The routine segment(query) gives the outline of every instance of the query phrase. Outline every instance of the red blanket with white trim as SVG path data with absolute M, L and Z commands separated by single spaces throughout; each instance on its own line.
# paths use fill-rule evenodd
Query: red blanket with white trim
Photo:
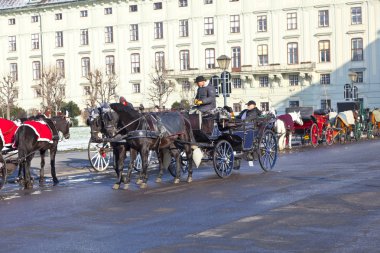
M 0 139 L 2 142 L 4 146 L 8 146 L 12 144 L 15 133 L 18 128 L 18 126 L 12 121 L 2 118 L 0 118 Z
M 36 141 L 47 141 L 51 143 L 53 142 L 52 139 L 52 132 L 48 125 L 45 122 L 41 121 L 26 121 L 22 124 L 25 125 L 26 125 L 33 129 L 37 136 L 38 136 L 38 140 Z

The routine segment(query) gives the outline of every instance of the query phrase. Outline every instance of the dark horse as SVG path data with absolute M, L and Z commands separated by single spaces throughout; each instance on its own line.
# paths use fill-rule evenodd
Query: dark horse
M 53 133 L 53 138 L 52 142 L 46 141 L 38 141 L 39 137 L 31 126 L 23 124 L 19 127 L 15 135 L 14 145 L 17 146 L 19 163 L 19 178 L 22 173 L 23 179 L 20 180 L 20 184 L 24 184 L 25 189 L 33 188 L 30 171 L 30 165 L 36 151 L 40 151 L 41 161 L 40 176 L 39 180 L 40 184 L 43 184 L 44 180 L 45 152 L 50 149 L 50 156 L 51 174 L 55 185 L 59 182 L 56 175 L 55 164 L 55 159 L 59 138 L 54 134 L 62 133 L 64 138 L 67 139 L 71 136 L 69 132 L 70 122 L 63 116 L 55 116 L 50 119 L 42 117 L 34 119 L 42 119 L 46 122 Z
M 138 183 L 141 183 L 140 187 L 144 189 L 147 185 L 147 172 L 149 151 L 154 150 L 159 154 L 160 170 L 159 175 L 156 181 L 160 183 L 163 172 L 164 164 L 164 153 L 167 149 L 171 156 L 175 158 L 176 162 L 176 176 L 174 183 L 180 183 L 180 154 L 179 149 L 184 150 L 188 161 L 192 161 L 192 149 L 190 144 L 194 142 L 194 139 L 190 123 L 183 115 L 178 112 L 145 113 L 141 114 L 132 107 L 124 106 L 118 103 L 114 103 L 109 106 L 118 114 L 118 123 L 116 126 L 110 116 L 102 116 L 105 126 L 104 126 L 109 136 L 121 135 L 121 138 L 125 139 L 131 148 L 140 153 L 142 160 L 142 170 Z M 132 170 L 132 166 L 130 163 L 128 170 L 125 189 L 129 186 Z M 189 162 L 187 183 L 192 181 L 192 162 Z M 121 184 L 122 176 L 119 176 L 119 180 L 117 184 Z
M 108 122 L 110 121 L 112 125 L 117 125 L 118 120 L 118 116 L 116 112 L 112 111 L 108 104 L 104 104 L 99 107 L 92 109 L 90 112 L 89 118 L 87 120 L 87 125 L 90 126 L 91 132 L 91 137 L 92 141 L 97 142 L 103 142 L 102 137 L 110 138 L 112 136 L 108 136 L 105 128 L 104 119 L 106 117 Z M 124 167 L 124 161 L 126 157 L 126 153 L 129 149 L 131 157 L 131 162 L 133 163 L 137 154 L 135 150 L 131 149 L 125 140 L 121 142 L 111 142 L 113 152 L 114 162 L 115 160 L 114 167 L 115 171 L 119 180 L 123 181 L 125 180 L 120 173 Z M 120 184 L 115 184 L 113 189 L 118 189 Z

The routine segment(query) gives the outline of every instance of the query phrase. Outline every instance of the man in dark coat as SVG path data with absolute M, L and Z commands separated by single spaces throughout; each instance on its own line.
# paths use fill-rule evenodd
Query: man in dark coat
M 239 115 L 238 118 L 239 118 L 245 121 L 252 121 L 256 119 L 260 116 L 261 116 L 262 112 L 256 107 L 256 105 L 255 101 L 251 100 L 245 105 L 247 105 L 247 109 L 243 110 Z
M 191 109 L 196 109 L 202 112 L 206 112 L 216 108 L 216 105 L 215 90 L 214 86 L 210 84 L 207 86 L 205 86 L 206 80 L 203 76 L 199 76 L 195 78 L 195 83 L 197 83 L 198 87 L 194 102 L 195 106 Z

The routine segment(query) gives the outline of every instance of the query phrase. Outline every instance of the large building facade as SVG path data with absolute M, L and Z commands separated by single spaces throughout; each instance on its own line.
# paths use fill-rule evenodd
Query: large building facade
M 195 89 L 194 79 L 198 74 L 209 78 L 215 75 L 220 75 L 223 70 L 218 67 L 217 58 L 221 55 L 227 55 L 232 59 L 228 70 L 231 74 L 231 92 L 226 103 L 237 111 L 244 109 L 246 101 L 253 100 L 264 110 L 273 108 L 282 113 L 288 106 L 312 106 L 316 108 L 336 107 L 336 103 L 345 100 L 345 87 L 351 87 L 350 73 L 355 73 L 357 78 L 354 82 L 358 92 L 358 97 L 367 108 L 380 107 L 380 0 L 345 1 L 341 0 L 269 0 L 265 1 L 245 0 L 130 0 L 107 1 L 87 0 L 24 0 L 11 1 L 0 0 L 0 76 L 10 74 L 17 78 L 18 96 L 18 105 L 28 110 L 40 107 L 41 98 L 36 86 L 41 76 L 42 69 L 54 65 L 64 76 L 66 101 L 71 100 L 85 108 L 88 89 L 87 73 L 98 68 L 106 73 L 113 72 L 117 75 L 119 84 L 115 92 L 125 97 L 134 104 L 142 104 L 146 107 L 152 107 L 153 103 L 148 95 L 152 82 L 151 77 L 157 67 L 167 69 L 167 81 L 175 84 L 175 91 L 164 106 L 168 108 L 175 102 L 184 99 L 192 101 Z M 221 95 L 217 99 L 218 106 L 223 106 L 224 99 Z

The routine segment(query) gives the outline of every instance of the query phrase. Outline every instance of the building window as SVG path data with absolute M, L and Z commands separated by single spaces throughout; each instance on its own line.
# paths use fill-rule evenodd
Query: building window
M 187 79 L 180 79 L 179 82 L 180 86 L 181 84 L 182 90 L 183 91 L 190 91 L 191 87 L 191 84 L 189 80 Z
M 106 26 L 105 29 L 105 43 L 113 43 L 113 27 L 111 26 Z
M 267 30 L 267 16 L 265 15 L 261 15 L 263 16 L 258 16 L 257 19 L 257 31 L 260 32 L 266 32 Z
M 357 74 L 357 78 L 355 82 L 356 83 L 363 83 L 364 79 L 363 78 L 363 72 L 354 72 Z
M 269 87 L 269 79 L 267 75 L 265 76 L 259 76 L 259 87 L 260 87 L 264 88 Z
M 324 62 L 330 62 L 330 42 L 329 40 L 325 40 L 323 41 L 319 41 L 319 62 L 323 63 Z
M 351 41 L 351 60 L 354 61 L 363 61 L 363 39 L 361 38 L 353 38 Z
M 287 13 L 287 29 L 289 30 L 293 30 L 297 29 L 297 13 L 293 12 L 294 13 Z
M 33 34 L 31 35 L 32 49 L 39 49 L 39 34 Z
M 242 87 L 242 82 L 240 78 L 232 78 L 231 80 L 233 87 L 233 88 L 237 89 L 241 89 Z
M 287 45 L 288 63 L 289 65 L 294 64 L 298 64 L 298 43 L 292 42 L 293 43 L 288 43 Z
M 321 109 L 326 110 L 327 110 L 331 108 L 331 100 L 329 99 L 325 99 L 321 100 Z
M 351 10 L 351 24 L 355 25 L 360 24 L 362 24 L 362 11 L 361 7 L 352 7 Z
M 236 112 L 240 112 L 242 110 L 241 105 L 240 103 L 233 103 L 233 111 Z
M 33 76 L 33 80 L 40 80 L 41 76 L 41 68 L 40 61 L 34 61 L 32 62 Z
M 16 36 L 10 36 L 8 37 L 9 45 L 9 51 L 16 51 Z
M 131 92 L 136 93 L 140 93 L 140 83 L 135 83 L 132 85 L 133 91 Z
M 55 20 L 62 20 L 62 13 L 56 13 L 55 16 Z
M 189 50 L 182 50 L 179 52 L 180 60 L 180 70 L 189 70 L 190 66 L 190 59 Z
M 9 19 L 8 20 L 8 25 L 15 25 L 16 24 L 15 19 L 16 18 L 11 18 Z
M 153 3 L 153 9 L 155 10 L 162 9 L 162 2 L 155 2 L 157 3 Z
M 106 62 L 106 75 L 110 75 L 115 74 L 115 61 L 114 56 L 110 55 L 108 55 L 105 60 Z
M 212 17 L 208 17 L 204 18 L 204 34 L 207 35 L 213 35 L 214 33 L 214 18 Z
M 85 96 L 89 96 L 91 93 L 90 86 L 87 85 L 83 87 L 83 92 Z
M 137 12 L 138 10 L 138 6 L 136 5 L 130 5 L 129 7 L 129 11 L 132 12 Z
M 160 51 L 161 52 L 156 52 L 155 55 L 155 61 L 156 69 L 160 71 L 164 70 L 165 68 L 165 56 L 164 52 Z
M 135 54 L 131 54 L 131 73 L 140 73 L 140 55 L 137 53 L 133 53 Z
M 328 27 L 329 25 L 329 11 L 327 10 L 319 10 L 318 15 L 318 23 L 319 27 Z
M 80 17 L 87 17 L 88 15 L 88 11 L 86 10 L 81 10 L 80 13 Z
M 270 111 L 269 110 L 269 102 L 261 102 L 260 105 L 261 111 L 266 112 Z
M 297 74 L 290 74 L 289 77 L 289 85 L 292 86 L 298 86 L 299 84 L 299 75 Z
M 65 70 L 64 61 L 63 59 L 60 59 L 56 60 L 56 67 L 57 75 L 58 75 L 63 78 L 65 77 Z
M 231 56 L 232 70 L 235 71 L 240 71 L 241 67 L 241 48 L 239 47 L 232 47 L 232 58 Z
M 204 0 L 204 4 L 212 4 L 213 2 L 213 0 Z
M 138 41 L 139 39 L 139 37 L 138 24 L 131 24 L 130 27 L 130 40 L 133 41 Z
M 268 45 L 258 45 L 258 64 L 259 66 L 263 66 L 268 65 Z
M 233 33 L 240 33 L 240 16 L 238 15 L 231 15 L 230 18 L 230 32 Z
M 81 59 L 81 69 L 82 77 L 88 77 L 88 76 L 90 72 L 90 59 L 89 57 L 85 57 Z
M 34 89 L 35 93 L 35 97 L 38 98 L 42 97 L 42 93 L 41 89 L 37 88 Z
M 215 67 L 215 49 L 211 48 L 205 50 L 205 63 L 206 69 L 214 69 Z
M 188 21 L 187 19 L 183 20 L 179 20 L 179 36 L 182 37 L 187 37 L 189 36 L 189 32 Z
M 179 7 L 184 7 L 188 6 L 188 1 L 186 0 L 179 0 Z
M 104 13 L 105 15 L 109 15 L 112 14 L 112 8 L 110 7 L 106 7 L 108 8 L 104 8 Z
M 289 107 L 299 107 L 299 101 L 289 101 Z
M 13 81 L 17 81 L 18 79 L 18 74 L 17 63 L 10 63 L 10 74 L 13 80 Z
M 88 29 L 81 29 L 80 32 L 80 45 L 87 45 L 89 44 Z
M 325 85 L 330 84 L 330 74 L 320 74 L 320 83 L 321 85 Z
M 35 15 L 31 16 L 31 22 L 34 23 L 38 22 L 39 20 L 39 16 L 38 15 Z
M 163 37 L 163 22 L 155 22 L 154 25 L 154 38 L 157 39 L 162 39 Z
M 62 31 L 58 31 L 57 33 L 56 31 L 55 40 L 55 46 L 58 47 L 63 47 L 63 33 Z

